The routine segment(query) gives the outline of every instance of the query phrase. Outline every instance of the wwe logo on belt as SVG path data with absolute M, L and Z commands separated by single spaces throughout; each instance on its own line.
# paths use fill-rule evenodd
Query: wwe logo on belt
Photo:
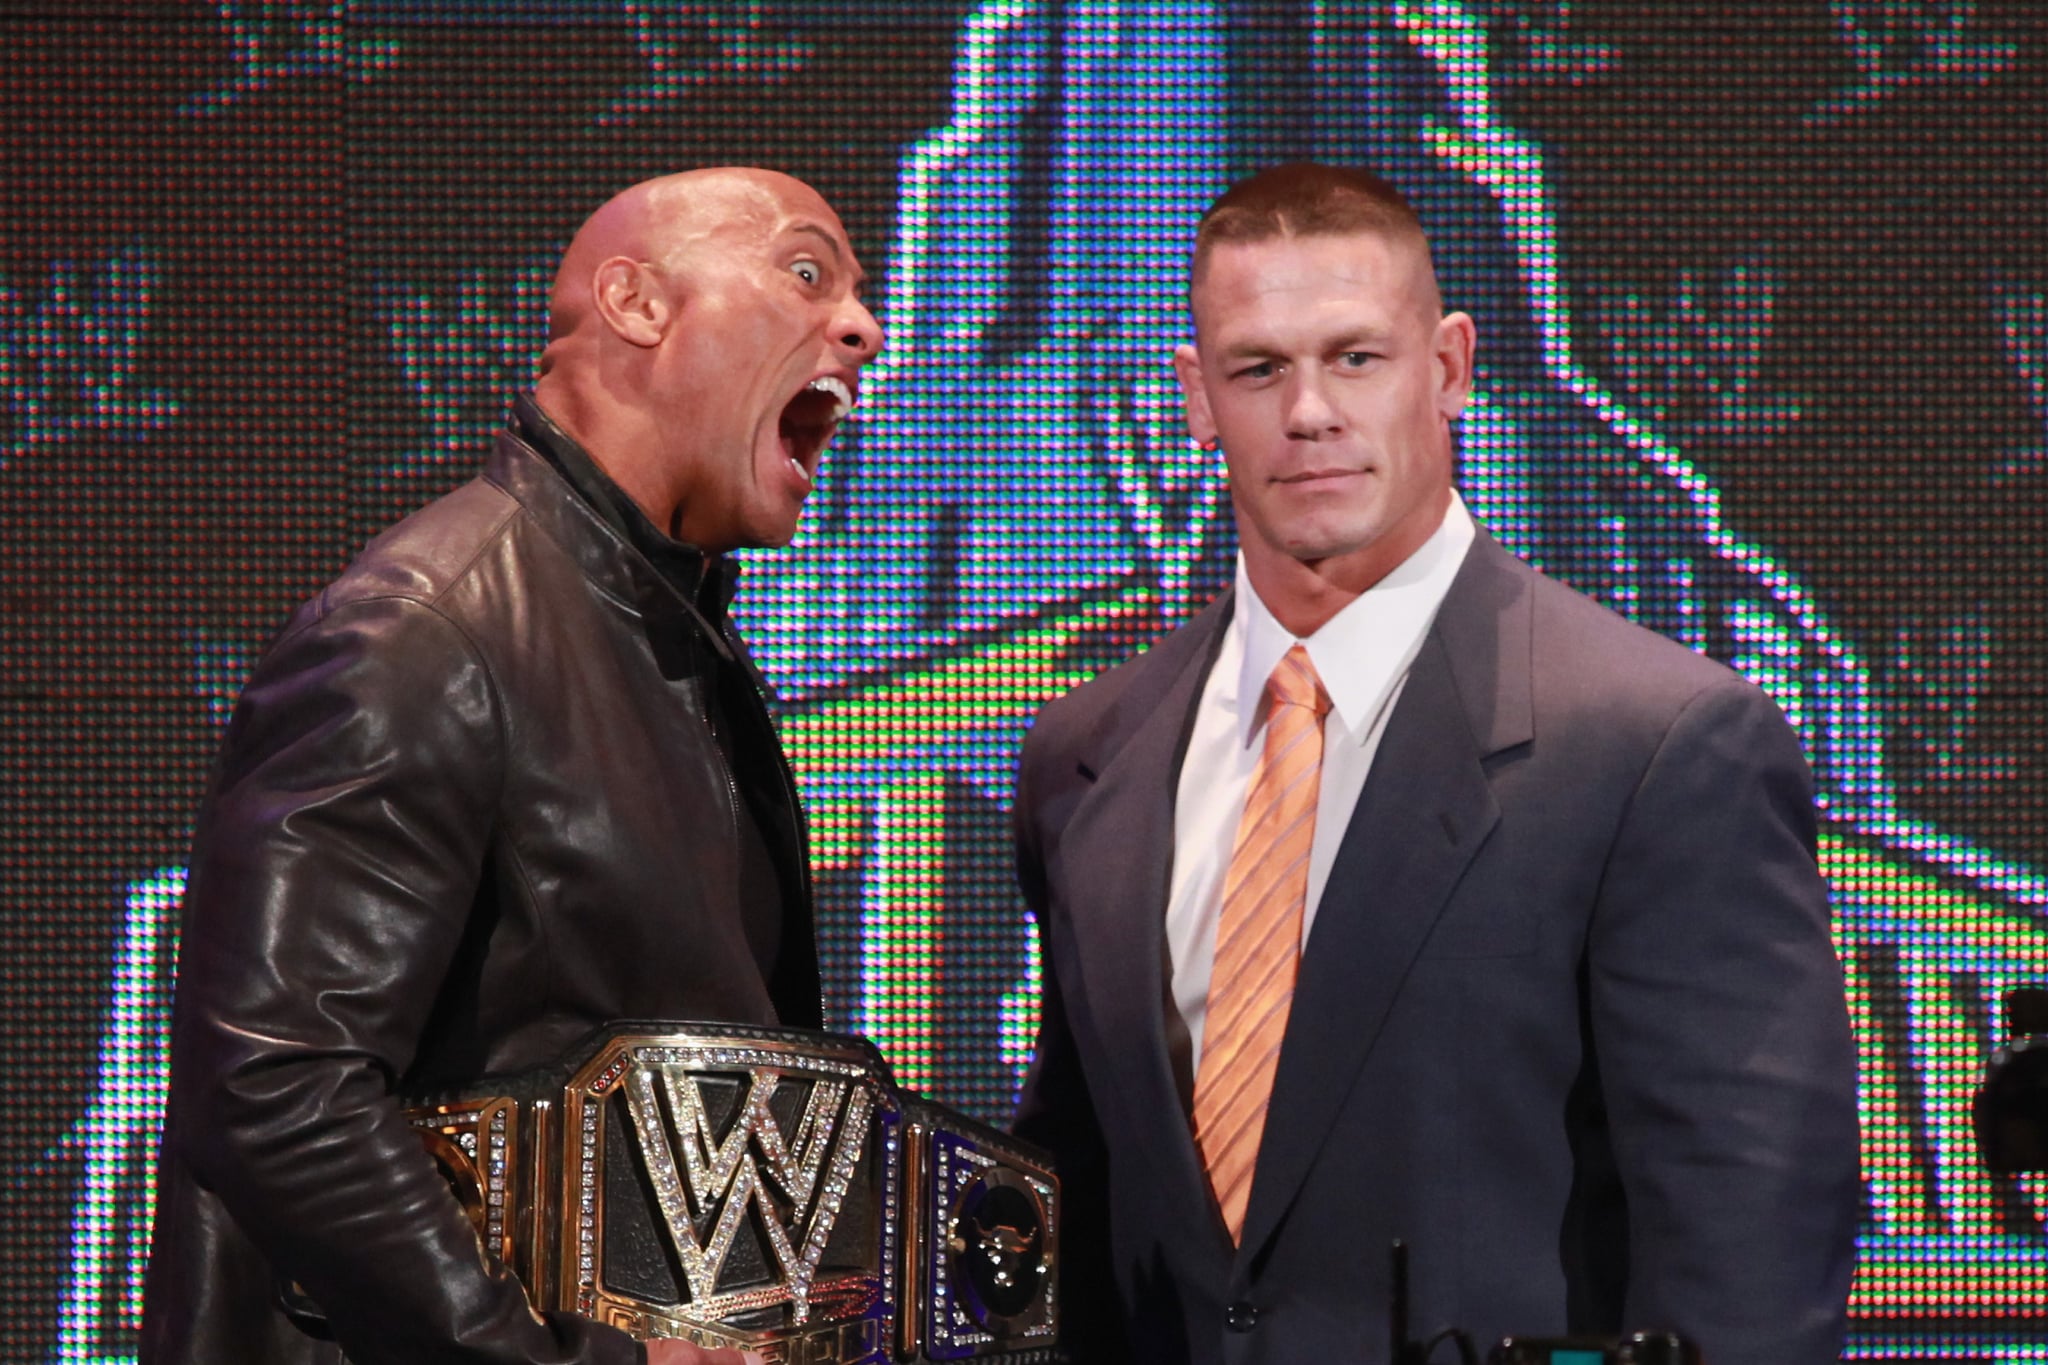
M 794 1134 L 786 1137 L 769 1107 L 784 1074 L 766 1067 L 749 1070 L 746 1096 L 723 1139 L 718 1137 L 698 1086 L 701 1078 L 680 1064 L 634 1067 L 626 1089 L 630 1117 L 674 1246 L 686 1274 L 695 1311 L 713 1311 L 719 1274 L 745 1219 L 748 1201 L 755 1203 L 796 1324 L 807 1320 L 812 1281 L 856 1167 L 864 1153 L 874 1109 L 874 1097 L 865 1085 L 821 1078 L 813 1081 Z

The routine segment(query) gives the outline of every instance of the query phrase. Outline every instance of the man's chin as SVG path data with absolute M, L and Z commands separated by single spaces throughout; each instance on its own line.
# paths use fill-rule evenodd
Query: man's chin
M 787 507 L 763 511 L 752 519 L 746 530 L 744 548 L 771 550 L 784 548 L 791 543 L 800 527 L 802 506 L 800 501 Z
M 1381 538 L 1378 527 L 1366 526 L 1302 524 L 1286 528 L 1282 534 L 1273 538 L 1275 548 L 1286 557 L 1308 566 L 1368 553 Z

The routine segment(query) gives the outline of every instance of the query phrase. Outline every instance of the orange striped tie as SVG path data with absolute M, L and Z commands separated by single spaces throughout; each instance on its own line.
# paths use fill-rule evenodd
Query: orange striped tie
M 1240 1236 L 1274 1076 L 1296 980 L 1323 750 L 1322 720 L 1331 705 L 1304 647 L 1296 644 L 1276 668 L 1266 687 L 1270 705 L 1262 756 L 1252 778 L 1226 876 L 1194 1097 L 1193 1128 L 1206 1173 L 1234 1243 Z

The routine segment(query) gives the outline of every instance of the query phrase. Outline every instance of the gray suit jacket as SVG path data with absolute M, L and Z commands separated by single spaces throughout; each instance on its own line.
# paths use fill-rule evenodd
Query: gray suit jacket
M 1693 1334 L 1713 1365 L 1820 1365 L 1838 1354 L 1860 1202 L 1853 1048 L 1814 840 L 1809 771 L 1789 726 L 1770 699 L 1726 668 L 1636 626 L 1535 572 L 1483 535 L 1473 546 L 1416 659 L 1342 843 L 1306 946 L 1240 1246 L 1232 1248 L 1205 1184 L 1164 1047 L 1167 906 L 1177 777 L 1196 702 L 1232 608 L 1228 594 L 1158 646 L 1044 708 L 1025 744 L 1016 808 L 1021 877 L 1044 936 L 1044 1025 L 1017 1128 L 1055 1150 L 1068 1181 L 1063 1290 L 1082 1357 L 1167 1362 L 1386 1362 L 1390 1241 L 1411 1244 L 1415 1336 L 1459 1324 L 1485 1345 L 1501 1336 L 1663 1327 Z

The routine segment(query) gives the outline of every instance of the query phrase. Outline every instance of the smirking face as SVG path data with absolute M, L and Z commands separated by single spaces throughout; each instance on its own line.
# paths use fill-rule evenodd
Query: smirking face
M 1304 568 L 1360 592 L 1410 555 L 1439 524 L 1450 497 L 1452 462 L 1451 421 L 1463 407 L 1470 381 L 1472 326 L 1465 314 L 1442 314 L 1426 254 L 1421 245 L 1360 233 L 1267 239 L 1215 246 L 1192 293 L 1198 342 L 1175 353 L 1192 434 L 1224 451 L 1243 552 L 1255 583 Z

